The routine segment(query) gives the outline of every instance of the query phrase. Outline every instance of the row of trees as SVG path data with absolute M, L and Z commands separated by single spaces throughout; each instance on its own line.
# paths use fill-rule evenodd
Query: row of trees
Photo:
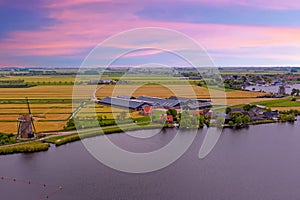
M 248 124 L 250 121 L 250 116 L 248 115 L 244 115 L 241 113 L 232 113 L 231 115 L 231 119 L 228 123 L 229 126 L 240 126 Z
M 295 114 L 291 113 L 292 114 L 280 114 L 280 120 L 283 122 L 294 122 L 295 120 Z

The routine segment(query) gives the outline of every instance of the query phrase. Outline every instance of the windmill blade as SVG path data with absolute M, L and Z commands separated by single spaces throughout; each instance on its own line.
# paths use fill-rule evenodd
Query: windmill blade
M 16 140 L 19 136 L 20 138 L 20 127 L 21 123 L 19 121 L 17 127 L 18 125 L 18 130 L 17 128 L 18 132 L 17 130 Z
M 34 133 L 35 134 L 36 134 L 36 130 L 35 126 L 33 122 L 33 119 L 31 117 L 31 123 L 33 127 Z
M 31 111 L 29 103 L 29 99 L 26 97 L 27 106 L 29 114 L 31 114 Z

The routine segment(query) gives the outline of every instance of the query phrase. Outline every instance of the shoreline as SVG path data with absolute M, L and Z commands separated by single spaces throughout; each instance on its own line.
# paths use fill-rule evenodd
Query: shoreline
M 62 132 L 67 135 L 49 135 L 48 137 L 36 139 L 35 140 L 5 145 L 0 146 L 0 156 L 5 155 L 20 153 L 33 153 L 42 151 L 46 151 L 50 148 L 50 144 L 54 144 L 56 148 L 57 147 L 63 145 L 83 139 L 88 138 L 100 136 L 106 134 L 112 134 L 121 133 L 125 131 L 133 131 L 147 129 L 153 129 L 162 128 L 161 124 L 155 124 L 142 127 L 142 125 L 138 126 L 133 126 L 115 127 L 117 126 L 109 127 L 105 127 L 102 132 L 94 128 L 85 130 L 81 129 L 79 134 L 77 130 L 67 131 L 69 132 Z M 242 126 L 230 126 L 227 124 L 219 128 L 225 128 L 238 129 L 247 128 L 250 126 L 260 125 L 274 123 L 287 123 L 287 121 L 281 121 L 269 120 L 267 121 L 263 121 L 259 122 L 259 121 L 246 124 Z M 162 127 L 165 128 L 171 128 L 169 127 Z M 293 121 L 288 123 L 294 123 Z M 196 129 L 202 129 L 202 127 Z M 297 122 L 297 117 L 296 120 Z
M 16 143 L 4 145 L 0 146 L 0 156 L 5 155 L 17 153 L 31 153 L 43 151 L 48 151 L 50 144 L 54 144 L 56 147 L 83 139 L 93 137 L 100 136 L 105 134 L 109 134 L 120 133 L 126 131 L 131 131 L 147 129 L 152 129 L 161 128 L 161 125 L 156 124 L 152 125 L 144 126 L 140 124 L 139 126 L 128 126 L 114 127 L 116 126 L 110 127 L 105 127 L 102 132 L 95 128 L 88 129 L 84 129 L 77 131 L 77 129 L 66 132 L 62 132 L 67 134 L 65 135 L 50 135 L 47 137 L 35 139 L 31 141 L 27 141 Z

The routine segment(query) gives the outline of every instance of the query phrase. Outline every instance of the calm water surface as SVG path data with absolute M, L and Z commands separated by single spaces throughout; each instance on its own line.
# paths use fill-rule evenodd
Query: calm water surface
M 269 124 L 252 126 L 247 129 L 234 130 L 230 129 L 224 129 L 219 141 L 209 156 L 202 160 L 198 160 L 198 153 L 205 134 L 205 130 L 200 131 L 194 142 L 185 154 L 173 164 L 161 170 L 145 174 L 129 174 L 116 171 L 105 166 L 91 156 L 80 142 L 71 143 L 57 148 L 53 147 L 49 151 L 31 154 L 19 154 L 0 157 L 0 176 L 6 176 L 21 179 L 29 179 L 44 183 L 64 186 L 63 190 L 48 199 L 69 200 L 102 200 L 117 199 L 132 200 L 136 199 L 155 200 L 163 199 L 178 200 L 185 199 L 218 200 L 280 200 L 284 199 L 295 200 L 300 199 L 300 141 L 299 122 L 292 124 Z M 138 152 L 152 151 L 161 147 L 168 143 L 176 133 L 170 129 L 158 134 L 148 139 L 136 139 L 124 134 L 114 134 L 109 136 L 112 141 L 125 149 Z M 1 199 L 39 199 L 40 196 L 51 192 L 53 188 L 10 182 L 0 179 L 0 189 Z

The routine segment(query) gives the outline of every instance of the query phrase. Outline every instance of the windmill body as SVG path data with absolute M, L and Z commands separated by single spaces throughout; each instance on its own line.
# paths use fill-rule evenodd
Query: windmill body
M 35 135 L 35 129 L 31 112 L 29 104 L 29 100 L 27 99 L 28 114 L 24 114 L 19 117 L 18 120 L 18 130 L 17 137 L 24 138 L 33 138 Z

